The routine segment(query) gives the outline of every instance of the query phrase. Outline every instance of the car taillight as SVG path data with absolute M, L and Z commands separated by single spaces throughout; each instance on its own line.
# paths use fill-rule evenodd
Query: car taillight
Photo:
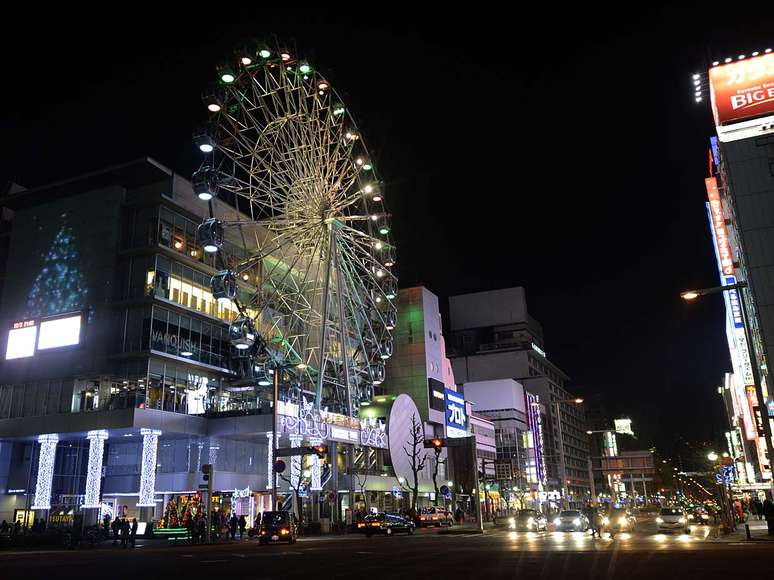
M 438 516 L 432 516 L 432 520 L 437 520 L 438 518 Z
M 265 531 L 261 531 L 260 533 L 261 535 L 265 535 L 268 533 Z
M 426 517 L 424 516 L 420 516 L 420 520 L 423 521 L 427 520 L 426 519 Z
M 373 527 L 379 527 L 380 525 L 380 523 L 376 522 L 369 524 Z
M 365 524 L 363 523 L 358 523 L 357 526 L 359 528 L 365 527 Z
M 287 529 L 281 529 L 280 533 L 283 535 L 287 535 L 289 532 L 289 530 Z

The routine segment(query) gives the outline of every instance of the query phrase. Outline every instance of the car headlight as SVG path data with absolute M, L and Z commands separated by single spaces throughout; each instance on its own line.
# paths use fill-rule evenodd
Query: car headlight
M 687 521 L 685 517 L 682 517 L 678 519 L 679 523 L 686 523 Z
M 534 523 L 534 518 L 531 517 L 527 519 L 527 524 L 528 526 L 532 526 Z
M 515 518 L 509 518 L 508 521 L 509 525 L 511 528 L 515 528 L 516 524 L 516 522 Z
M 573 518 L 573 524 L 577 526 L 581 524 L 581 520 L 579 518 L 575 518 L 574 520 Z
M 628 523 L 627 518 L 622 516 L 623 517 L 620 517 L 618 521 L 619 525 L 625 525 Z
M 561 523 L 561 519 L 559 518 L 555 518 L 553 522 L 556 526 L 559 526 Z
M 657 517 L 656 520 L 656 522 L 660 524 L 664 522 L 664 521 L 661 517 Z
M 603 525 L 608 525 L 610 521 L 608 517 L 604 517 L 602 520 Z

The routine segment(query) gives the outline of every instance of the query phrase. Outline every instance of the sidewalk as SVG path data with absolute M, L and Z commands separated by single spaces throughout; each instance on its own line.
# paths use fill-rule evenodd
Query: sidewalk
M 760 520 L 748 520 L 747 522 L 738 525 L 735 531 L 725 535 L 720 535 L 714 540 L 720 542 L 744 542 L 749 541 L 774 542 L 774 536 L 769 536 L 766 521 Z M 749 526 L 751 539 L 748 540 L 745 526 Z

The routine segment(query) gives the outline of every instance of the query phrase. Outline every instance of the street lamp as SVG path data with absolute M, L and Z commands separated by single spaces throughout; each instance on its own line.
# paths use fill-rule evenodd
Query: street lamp
M 770 423 L 767 416 L 767 407 L 762 390 L 762 383 L 759 371 L 758 360 L 755 343 L 752 339 L 745 301 L 745 295 L 744 291 L 748 286 L 747 282 L 742 281 L 729 285 L 704 289 L 688 290 L 681 293 L 681 297 L 688 302 L 702 296 L 721 293 L 727 291 L 736 290 L 739 301 L 739 309 L 745 340 L 747 344 L 754 386 L 760 411 L 764 417 L 763 426 L 770 471 L 774 467 L 772 463 L 774 459 L 774 447 Z M 771 481 L 772 490 L 774 488 L 774 477 Z
M 707 454 L 708 461 L 715 462 L 717 461 L 719 457 L 718 454 L 713 451 Z

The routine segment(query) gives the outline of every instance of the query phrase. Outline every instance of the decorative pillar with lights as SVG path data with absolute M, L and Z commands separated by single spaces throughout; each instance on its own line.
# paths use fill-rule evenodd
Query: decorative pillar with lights
M 311 482 L 310 490 L 315 491 L 322 491 L 321 474 L 321 461 L 319 456 L 315 454 L 312 455 Z M 312 446 L 317 445 L 322 443 L 322 439 L 316 438 L 309 441 Z
M 140 430 L 143 437 L 141 473 L 138 507 L 155 507 L 155 484 L 158 442 L 158 438 L 162 432 L 158 430 L 144 428 Z
M 37 477 L 35 492 L 34 502 L 31 508 L 38 510 L 49 510 L 51 507 L 51 495 L 56 449 L 59 438 L 57 434 L 44 434 L 38 436 L 38 442 L 40 446 Z
M 302 458 L 299 454 L 291 457 L 290 489 L 294 489 L 300 484 L 301 476 L 301 462 Z M 291 448 L 296 448 L 300 447 L 304 437 L 297 435 L 289 436 Z
M 82 507 L 87 508 L 100 508 L 100 502 L 101 481 L 104 451 L 104 443 L 108 436 L 107 430 L 94 430 L 87 433 L 87 438 L 90 442 L 89 447 L 88 467 L 86 483 L 84 503 Z

